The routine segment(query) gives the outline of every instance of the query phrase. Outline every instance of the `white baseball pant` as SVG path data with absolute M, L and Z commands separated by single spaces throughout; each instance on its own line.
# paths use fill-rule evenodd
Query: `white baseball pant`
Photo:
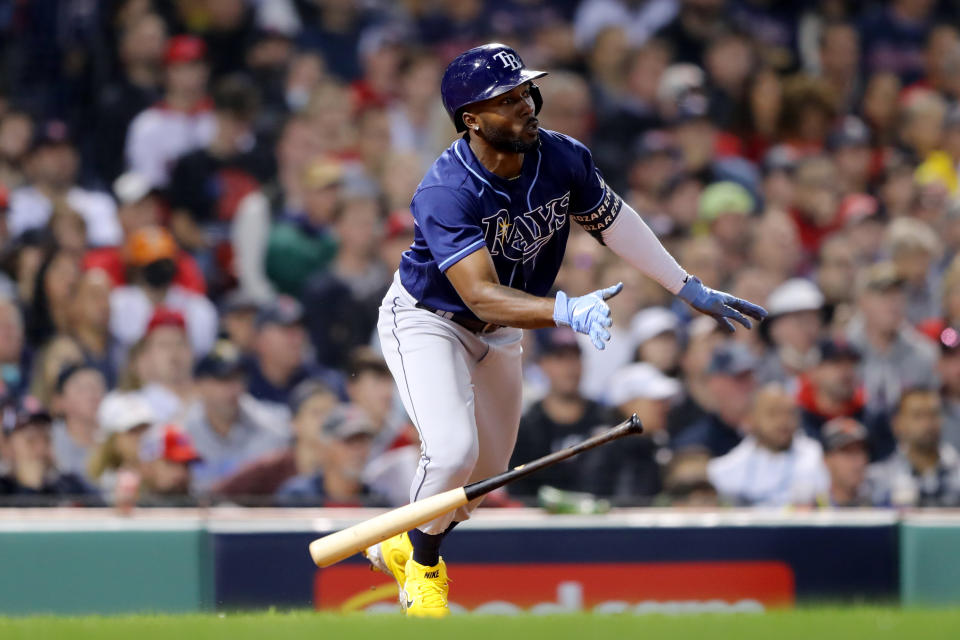
M 402 402 L 421 439 L 421 457 L 410 490 L 411 501 L 441 493 L 506 470 L 515 444 L 520 419 L 522 382 L 521 345 L 522 329 L 502 328 L 487 334 L 476 334 L 452 321 L 415 306 L 417 301 L 404 289 L 397 274 L 380 307 L 378 332 L 385 359 L 397 384 Z M 443 533 L 452 521 L 465 521 L 483 498 L 479 498 L 453 512 L 440 517 L 419 528 L 427 534 Z

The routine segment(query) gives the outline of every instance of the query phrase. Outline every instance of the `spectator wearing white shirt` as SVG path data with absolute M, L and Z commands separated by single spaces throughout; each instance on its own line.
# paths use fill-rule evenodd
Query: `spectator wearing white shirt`
M 51 121 L 37 127 L 34 143 L 26 161 L 26 172 L 30 184 L 15 189 L 10 196 L 10 208 L 7 223 L 10 236 L 16 237 L 31 229 L 42 228 L 48 224 L 57 205 L 62 204 L 79 214 L 85 222 L 87 243 L 93 246 L 118 245 L 122 238 L 122 231 L 118 221 L 115 202 L 108 193 L 84 189 L 76 184 L 79 166 L 79 156 L 70 139 L 70 133 L 65 122 Z
M 177 270 L 178 247 L 170 232 L 158 225 L 139 229 L 128 238 L 126 246 L 127 261 L 131 268 L 130 285 L 115 287 L 110 296 L 111 317 L 110 322 L 111 333 L 127 348 L 142 337 L 155 310 L 162 307 L 180 312 L 185 320 L 187 333 L 194 353 L 201 357 L 211 349 L 217 334 L 218 319 L 216 310 L 209 298 L 173 283 Z
M 169 39 L 165 58 L 166 70 L 164 99 L 157 104 L 143 111 L 131 122 L 126 138 L 126 158 L 129 167 L 148 178 L 154 187 L 165 187 L 170 179 L 170 173 L 177 159 L 186 154 L 207 145 L 214 136 L 216 125 L 212 110 L 212 103 L 207 94 L 208 66 L 205 60 L 206 44 L 196 36 L 182 35 Z
M 743 441 L 727 454 L 711 461 L 708 466 L 708 477 L 723 499 L 734 504 L 749 506 L 778 507 L 790 505 L 811 505 L 829 490 L 829 478 L 820 444 L 799 431 L 798 411 L 794 399 L 783 386 L 771 383 L 757 392 L 747 423 L 749 434 Z

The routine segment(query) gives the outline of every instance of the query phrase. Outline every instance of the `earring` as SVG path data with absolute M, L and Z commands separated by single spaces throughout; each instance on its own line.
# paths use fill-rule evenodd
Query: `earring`
M 474 128 L 475 131 L 479 131 L 479 126 L 477 125 L 475 125 Z

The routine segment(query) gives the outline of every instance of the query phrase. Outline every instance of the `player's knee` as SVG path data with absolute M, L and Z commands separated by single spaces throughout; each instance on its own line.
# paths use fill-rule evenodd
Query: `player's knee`
M 445 452 L 442 460 L 438 460 L 436 456 L 432 457 L 431 463 L 442 469 L 443 473 L 453 481 L 453 486 L 459 486 L 465 484 L 471 475 L 477 463 L 479 452 L 479 448 L 475 439 L 461 442 L 452 442 L 450 447 Z

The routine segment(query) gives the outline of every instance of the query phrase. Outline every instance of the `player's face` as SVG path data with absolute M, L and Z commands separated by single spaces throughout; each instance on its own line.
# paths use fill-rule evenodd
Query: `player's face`
M 537 148 L 539 132 L 539 122 L 535 115 L 535 106 L 530 90 L 531 83 L 527 82 L 506 93 L 476 104 L 469 112 L 473 117 L 473 121 L 466 122 L 471 129 L 475 126 L 479 126 L 479 136 L 498 151 L 505 153 L 525 153 Z

